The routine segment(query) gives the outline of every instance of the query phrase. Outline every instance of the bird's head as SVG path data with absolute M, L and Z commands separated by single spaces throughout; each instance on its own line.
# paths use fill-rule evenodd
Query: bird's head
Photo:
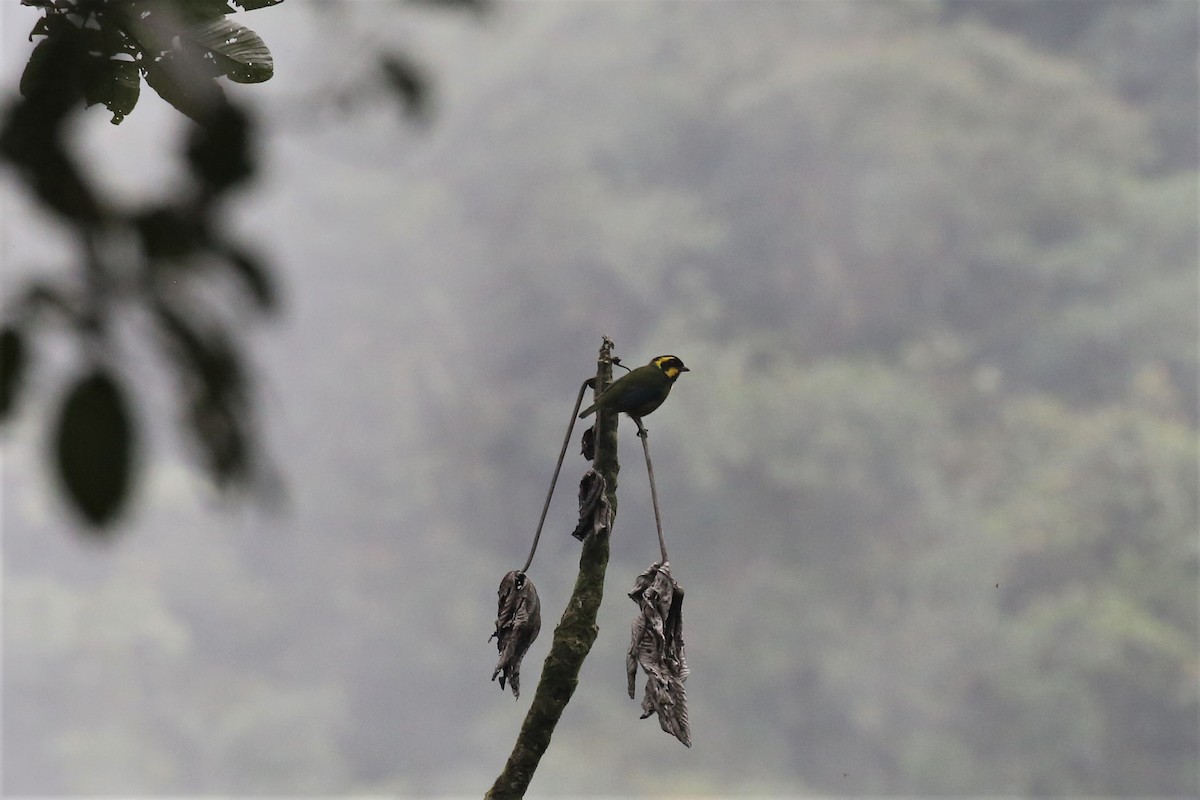
M 652 365 L 658 368 L 673 382 L 683 372 L 690 371 L 678 357 L 673 355 L 664 355 L 654 358 L 651 362 Z

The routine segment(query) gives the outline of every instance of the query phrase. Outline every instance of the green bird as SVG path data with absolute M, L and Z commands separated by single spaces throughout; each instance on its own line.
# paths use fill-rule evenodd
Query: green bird
M 615 410 L 639 419 L 653 412 L 664 402 L 676 380 L 682 372 L 690 371 L 679 358 L 673 355 L 662 355 L 653 359 L 646 365 L 634 369 L 611 384 L 598 396 L 593 404 L 579 414 L 580 418 L 587 417 L 599 408 Z

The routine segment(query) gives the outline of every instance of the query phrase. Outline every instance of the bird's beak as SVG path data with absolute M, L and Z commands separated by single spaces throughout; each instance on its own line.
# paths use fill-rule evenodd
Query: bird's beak
M 681 373 L 682 372 L 692 371 L 690 369 L 685 366 L 682 366 L 680 369 Z

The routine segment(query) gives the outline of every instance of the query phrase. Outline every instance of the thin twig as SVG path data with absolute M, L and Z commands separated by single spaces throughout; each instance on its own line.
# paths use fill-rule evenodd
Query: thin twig
M 575 422 L 581 406 L 584 395 L 588 386 L 594 384 L 595 378 L 589 378 L 581 384 L 568 427 L 558 458 L 537 526 L 529 555 L 521 572 L 524 573 L 528 571 L 534 557 L 552 497 L 572 434 Z
M 648 446 L 648 432 L 643 426 L 640 418 L 632 417 L 638 428 L 638 436 L 642 442 L 647 466 L 656 526 L 662 564 L 667 564 L 669 561 L 664 537 L 652 463 Z

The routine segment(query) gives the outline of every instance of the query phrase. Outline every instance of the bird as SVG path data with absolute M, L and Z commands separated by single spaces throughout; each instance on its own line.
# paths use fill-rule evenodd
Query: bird
M 648 364 L 634 369 L 611 384 L 598 396 L 593 404 L 579 414 L 579 418 L 585 418 L 599 409 L 609 409 L 624 413 L 636 419 L 646 416 L 662 405 L 679 375 L 691 370 L 675 355 L 661 355 L 651 360 Z

